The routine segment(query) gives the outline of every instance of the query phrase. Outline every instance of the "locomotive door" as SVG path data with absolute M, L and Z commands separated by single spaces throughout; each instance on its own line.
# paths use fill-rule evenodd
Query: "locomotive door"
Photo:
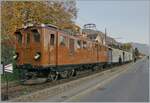
M 53 33 L 49 35 L 49 47 L 48 45 L 49 53 L 49 57 L 48 55 L 49 59 L 49 64 L 51 65 L 55 65 L 56 61 L 56 33 Z
M 30 37 L 30 33 L 28 31 L 25 36 L 24 34 L 25 38 L 24 37 L 25 41 L 25 46 L 24 44 L 25 48 L 23 51 L 24 53 L 24 60 L 26 63 L 30 63 L 31 61 L 31 54 L 30 56 L 31 52 L 31 48 Z

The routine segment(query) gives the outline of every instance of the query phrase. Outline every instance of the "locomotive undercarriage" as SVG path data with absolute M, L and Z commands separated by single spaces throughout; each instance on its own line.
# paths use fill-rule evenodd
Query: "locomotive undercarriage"
M 68 65 L 48 66 L 50 67 L 33 67 L 32 65 L 28 64 L 26 64 L 18 66 L 21 76 L 20 74 L 21 83 L 25 84 L 25 83 L 29 84 L 26 82 L 30 81 L 29 83 L 31 84 L 36 82 L 30 82 L 36 80 L 40 78 L 44 79 L 43 83 L 44 82 L 51 81 L 55 81 L 59 79 L 66 79 L 77 75 L 77 73 L 80 73 L 78 72 L 89 70 L 94 71 L 99 69 L 103 70 L 104 69 L 110 68 L 109 67 L 121 65 L 126 63 L 130 62 L 129 60 L 128 62 L 116 63 L 106 64 L 108 63 L 101 63 L 85 64 Z
M 51 81 L 55 81 L 59 79 L 66 79 L 77 75 L 77 73 L 82 71 L 89 70 L 93 71 L 97 69 L 103 69 L 106 65 L 106 63 L 94 63 L 92 64 L 84 64 L 68 65 L 60 65 L 56 66 L 42 67 L 38 66 L 40 67 L 34 67 L 30 64 L 19 65 L 18 68 L 20 71 L 20 79 L 21 83 L 25 84 L 25 82 L 26 84 L 29 80 L 32 85 L 31 81 L 38 80 L 36 79 L 42 78 L 42 80 L 45 79 L 44 82 Z

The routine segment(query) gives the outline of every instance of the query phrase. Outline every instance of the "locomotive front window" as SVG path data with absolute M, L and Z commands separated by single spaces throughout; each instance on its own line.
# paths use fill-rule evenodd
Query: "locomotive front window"
M 21 32 L 16 32 L 16 36 L 18 43 L 18 44 L 22 44 L 22 36 Z
M 30 35 L 31 34 L 27 33 L 27 45 L 31 44 L 30 43 Z
M 31 30 L 33 34 L 34 40 L 36 42 L 40 42 L 40 34 L 37 29 L 32 29 L 34 30 Z
M 54 34 L 51 34 L 50 37 L 50 45 L 53 46 L 54 46 L 54 40 L 55 42 Z

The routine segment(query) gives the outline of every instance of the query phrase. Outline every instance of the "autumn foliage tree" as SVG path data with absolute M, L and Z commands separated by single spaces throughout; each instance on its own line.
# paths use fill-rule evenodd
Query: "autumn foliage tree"
M 17 28 L 21 28 L 24 25 L 29 22 L 34 23 L 39 23 L 52 24 L 57 26 L 61 29 L 69 28 L 74 29 L 74 20 L 75 20 L 77 16 L 76 1 L 74 0 L 52 0 L 48 1 L 2 1 L 1 4 L 1 38 L 2 42 L 6 40 L 8 44 L 13 44 L 13 34 Z M 7 55 L 7 50 L 8 46 L 5 46 L 5 43 L 2 43 L 2 59 L 4 59 L 4 61 L 10 57 L 8 55 L 8 57 L 4 55 Z M 8 58 L 5 58 L 6 57 Z
M 120 47 L 124 50 L 126 50 L 130 51 L 132 47 L 132 44 L 130 43 L 125 43 Z

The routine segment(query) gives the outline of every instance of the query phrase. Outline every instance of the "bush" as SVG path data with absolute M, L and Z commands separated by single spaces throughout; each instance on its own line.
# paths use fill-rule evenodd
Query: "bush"
M 4 65 L 8 65 L 7 64 L 13 63 L 14 68 L 13 73 L 7 73 L 8 80 L 11 81 L 18 80 L 19 78 L 19 71 L 16 67 L 16 63 L 13 59 L 13 57 L 15 50 L 13 47 L 13 46 L 7 44 L 9 43 L 2 42 L 1 49 L 1 59 Z M 6 79 L 4 76 L 4 74 L 2 74 L 1 76 L 1 80 L 3 83 Z M 7 40 L 6 42 L 8 42 Z
M 19 69 L 15 68 L 14 67 L 13 73 L 6 73 L 8 80 L 9 81 L 18 81 L 19 79 Z M 2 83 L 6 81 L 5 75 L 3 73 L 1 76 L 1 81 Z

